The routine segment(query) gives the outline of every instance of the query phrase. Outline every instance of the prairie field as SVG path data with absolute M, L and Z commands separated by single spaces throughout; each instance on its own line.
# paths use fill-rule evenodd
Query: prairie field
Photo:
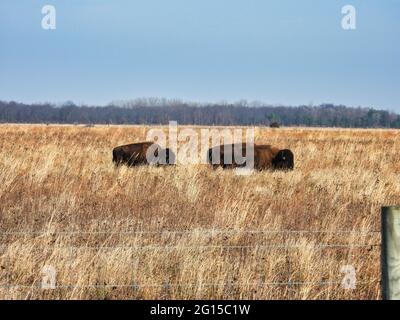
M 129 126 L 29 125 L 1 124 L 0 129 L 0 299 L 380 299 L 380 207 L 400 203 L 400 132 L 395 130 L 367 129 L 255 128 L 255 142 L 291 149 L 295 156 L 295 169 L 289 172 L 277 171 L 264 171 L 242 176 L 231 170 L 213 169 L 207 165 L 115 167 L 112 161 L 112 150 L 116 145 L 145 141 L 148 126 Z

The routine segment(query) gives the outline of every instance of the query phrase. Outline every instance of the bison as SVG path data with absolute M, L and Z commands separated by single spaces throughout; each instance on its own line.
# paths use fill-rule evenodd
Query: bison
M 246 156 L 247 154 L 247 147 L 253 148 L 254 156 L 254 169 L 261 170 L 271 169 L 288 170 L 292 170 L 294 167 L 294 156 L 291 150 L 287 149 L 281 150 L 275 147 L 268 145 L 261 145 L 241 143 L 242 144 L 223 145 L 212 148 L 208 150 L 208 161 L 214 168 L 220 166 L 225 169 L 228 168 L 245 167 L 246 165 L 250 165 Z
M 116 147 L 113 150 L 113 161 L 116 166 L 123 164 L 130 166 L 134 166 L 143 164 L 158 165 L 169 165 L 175 163 L 175 155 L 172 150 L 168 148 L 162 149 L 158 144 L 151 142 L 141 142 L 139 143 L 129 144 Z

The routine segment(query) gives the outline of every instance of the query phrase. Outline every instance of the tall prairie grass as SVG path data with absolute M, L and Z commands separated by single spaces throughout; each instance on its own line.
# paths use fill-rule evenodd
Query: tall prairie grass
M 214 170 L 206 165 L 178 165 L 174 167 L 113 167 L 111 149 L 117 145 L 145 140 L 148 126 L 97 126 L 90 128 L 80 126 L 0 125 L 0 299 L 295 299 L 378 299 L 380 295 L 379 280 L 380 206 L 400 203 L 400 132 L 393 130 L 356 130 L 289 128 L 278 129 L 256 128 L 256 142 L 289 148 L 295 153 L 295 170 L 288 172 L 267 171 L 239 177 L 232 171 Z M 42 289 L 44 266 L 51 266 L 56 272 L 56 289 Z M 354 266 L 356 279 L 355 288 L 344 288 L 342 282 L 346 275 L 344 266 Z M 313 232 L 280 232 L 284 230 L 300 230 Z

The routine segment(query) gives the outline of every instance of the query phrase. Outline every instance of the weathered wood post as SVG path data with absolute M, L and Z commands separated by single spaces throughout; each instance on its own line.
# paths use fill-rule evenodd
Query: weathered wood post
M 394 207 L 383 207 L 381 213 L 381 234 L 382 238 L 381 257 L 381 280 L 382 298 L 385 300 L 400 300 L 400 206 Z

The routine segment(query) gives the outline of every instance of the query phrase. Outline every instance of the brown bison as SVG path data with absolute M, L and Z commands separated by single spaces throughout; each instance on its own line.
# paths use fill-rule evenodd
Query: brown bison
M 143 164 L 158 165 L 167 165 L 175 163 L 175 156 L 173 152 L 169 148 L 163 149 L 158 144 L 151 142 L 140 142 L 142 143 L 137 143 L 120 146 L 113 148 L 113 161 L 115 165 L 125 164 L 129 166 L 134 166 Z
M 275 147 L 268 145 L 260 145 L 241 143 L 242 144 L 223 145 L 212 148 L 208 150 L 208 161 L 214 168 L 220 166 L 223 168 L 229 168 L 244 167 L 247 165 L 251 165 L 248 161 L 253 160 L 254 169 L 259 170 L 273 169 L 288 170 L 292 170 L 294 167 L 294 156 L 291 150 L 287 149 L 281 150 Z M 254 159 L 247 159 L 247 148 L 253 148 L 254 155 Z M 252 157 L 250 153 L 248 157 Z

